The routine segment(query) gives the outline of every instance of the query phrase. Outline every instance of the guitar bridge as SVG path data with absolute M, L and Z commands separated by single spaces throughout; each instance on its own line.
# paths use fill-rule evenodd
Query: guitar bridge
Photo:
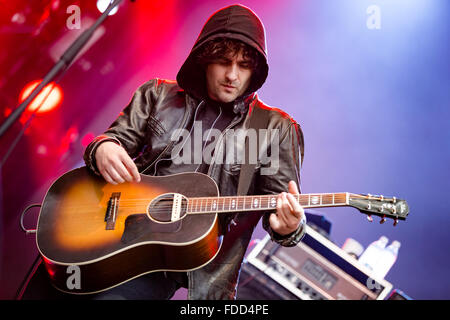
M 115 224 L 117 216 L 119 205 L 119 201 L 121 193 L 119 192 L 114 192 L 109 199 L 105 215 L 105 219 L 103 220 L 107 223 L 106 224 L 105 230 L 114 230 L 115 228 Z

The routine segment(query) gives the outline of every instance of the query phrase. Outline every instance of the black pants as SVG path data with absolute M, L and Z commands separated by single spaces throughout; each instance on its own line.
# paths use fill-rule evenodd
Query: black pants
M 80 300 L 168 300 L 172 298 L 174 294 L 180 287 L 185 285 L 184 280 L 185 275 L 179 274 L 173 276 L 169 273 L 159 272 L 155 272 L 144 275 L 103 292 L 92 294 L 82 295 L 70 294 L 59 291 L 52 286 L 49 280 L 43 263 L 40 263 L 28 284 L 21 298 L 23 300 Z

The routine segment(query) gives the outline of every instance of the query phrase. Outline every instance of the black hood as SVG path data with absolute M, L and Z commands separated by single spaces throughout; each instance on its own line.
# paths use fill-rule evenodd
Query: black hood
M 232 5 L 216 11 L 207 21 L 203 27 L 189 55 L 177 74 L 177 83 L 188 93 L 198 98 L 204 98 L 207 96 L 206 91 L 206 83 L 204 71 L 196 62 L 194 57 L 197 50 L 207 42 L 214 39 L 223 37 L 231 39 L 239 40 L 253 47 L 263 58 L 259 64 L 257 72 L 253 73 L 252 79 L 248 89 L 244 94 L 245 96 L 254 92 L 262 86 L 267 78 L 268 72 L 265 32 L 264 27 L 261 21 L 253 11 L 246 7 L 241 5 Z

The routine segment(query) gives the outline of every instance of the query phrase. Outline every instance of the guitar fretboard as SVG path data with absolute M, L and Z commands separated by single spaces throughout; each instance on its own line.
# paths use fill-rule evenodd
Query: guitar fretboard
M 208 197 L 188 198 L 187 213 L 192 214 L 210 213 L 213 212 L 221 213 L 232 212 L 255 211 L 273 210 L 276 209 L 277 203 L 277 195 L 259 195 L 255 196 L 240 196 L 218 197 Z M 348 205 L 348 201 L 349 193 L 326 193 L 324 194 L 306 194 L 294 195 L 294 198 L 305 208 L 311 208 L 335 206 L 344 206 Z

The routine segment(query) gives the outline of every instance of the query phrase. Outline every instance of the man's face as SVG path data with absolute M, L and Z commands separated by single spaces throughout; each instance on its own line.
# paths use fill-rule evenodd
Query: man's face
M 206 69 L 206 78 L 208 95 L 213 100 L 225 103 L 232 102 L 246 91 L 250 83 L 252 72 L 249 61 L 244 59 L 242 55 L 242 51 L 234 56 L 229 55 L 218 60 L 208 65 Z

